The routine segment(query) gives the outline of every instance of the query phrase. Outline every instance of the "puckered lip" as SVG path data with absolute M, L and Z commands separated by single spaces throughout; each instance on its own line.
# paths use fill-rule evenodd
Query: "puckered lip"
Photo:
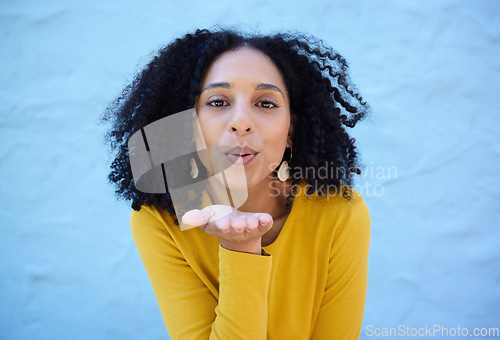
M 224 153 L 224 154 L 229 155 L 241 156 L 250 155 L 255 155 L 259 153 L 252 148 L 248 146 L 244 145 L 241 146 L 237 146 L 232 148 L 225 152 Z

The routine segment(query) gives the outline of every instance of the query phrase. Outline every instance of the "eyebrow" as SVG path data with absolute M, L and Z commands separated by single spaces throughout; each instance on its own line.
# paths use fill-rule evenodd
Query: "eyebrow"
M 255 88 L 255 90 L 272 90 L 280 93 L 284 99 L 284 95 L 280 88 L 272 84 L 264 83 L 259 83 Z M 205 91 L 215 88 L 221 88 L 230 89 L 231 87 L 230 83 L 224 82 L 216 82 L 208 85 L 200 92 L 202 93 Z
M 259 83 L 255 88 L 255 90 L 273 90 L 279 92 L 282 96 L 284 99 L 284 95 L 282 91 L 276 86 L 272 84 L 263 83 Z
M 230 89 L 231 87 L 229 83 L 225 82 L 214 82 L 216 83 L 212 83 L 205 87 L 201 92 L 202 93 L 205 91 L 215 88 L 225 88 Z

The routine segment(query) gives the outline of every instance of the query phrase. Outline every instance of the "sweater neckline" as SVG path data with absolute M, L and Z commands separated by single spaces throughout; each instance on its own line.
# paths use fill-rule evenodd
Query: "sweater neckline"
M 273 248 L 279 244 L 284 237 L 283 234 L 289 230 L 291 228 L 287 225 L 289 225 L 293 219 L 297 208 L 296 206 L 300 200 L 301 199 L 297 196 L 296 195 L 293 202 L 289 213 L 279 233 L 273 242 L 266 246 L 262 247 L 262 248 L 266 250 L 266 251 Z

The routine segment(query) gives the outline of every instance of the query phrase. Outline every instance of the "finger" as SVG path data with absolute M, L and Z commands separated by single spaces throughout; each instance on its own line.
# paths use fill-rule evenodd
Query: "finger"
M 233 216 L 231 220 L 231 224 L 232 228 L 236 230 L 238 232 L 242 232 L 245 228 L 247 224 L 245 218 L 241 216 Z
M 218 218 L 214 223 L 215 227 L 217 228 L 224 233 L 228 233 L 230 230 L 230 218 L 228 217 Z
M 253 215 L 251 215 L 246 217 L 246 225 L 247 223 L 246 229 L 248 232 L 252 232 L 253 231 L 258 227 L 259 223 L 257 216 Z
M 258 220 L 261 225 L 265 226 L 269 225 L 272 221 L 272 216 L 266 213 L 261 213 L 259 214 L 258 215 Z
M 203 213 L 202 215 L 201 210 L 195 209 L 196 210 L 191 210 L 185 213 L 182 217 L 182 223 L 193 226 L 200 226 L 206 224 L 206 220 L 203 217 Z

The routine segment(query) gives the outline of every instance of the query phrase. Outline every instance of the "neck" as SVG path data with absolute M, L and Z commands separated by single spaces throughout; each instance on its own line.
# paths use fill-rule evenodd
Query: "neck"
M 259 213 L 268 213 L 275 219 L 279 218 L 286 214 L 286 204 L 287 198 L 290 192 L 290 185 L 286 182 L 282 182 L 270 176 L 256 185 L 245 190 L 243 197 L 248 196 L 243 205 L 240 206 L 236 209 L 242 212 Z M 211 181 L 211 185 L 209 185 L 209 191 L 212 198 L 212 202 L 225 202 L 228 194 L 226 188 L 217 181 Z M 242 194 L 236 190 L 232 189 L 231 192 L 233 200 Z
M 248 189 L 248 198 L 242 206 L 237 209 L 243 212 L 260 213 L 268 213 L 275 219 L 276 219 L 286 214 L 286 202 L 289 191 L 285 181 L 285 183 L 273 178 L 264 181 L 253 187 Z

